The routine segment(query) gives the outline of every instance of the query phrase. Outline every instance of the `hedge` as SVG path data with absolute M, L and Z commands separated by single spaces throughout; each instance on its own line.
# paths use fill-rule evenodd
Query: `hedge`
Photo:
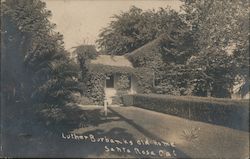
M 177 116 L 188 119 L 205 122 L 226 126 L 237 129 L 248 131 L 249 111 L 249 100 L 233 100 L 229 99 L 209 98 L 204 97 L 182 96 L 171 96 L 165 95 L 147 94 L 138 94 L 134 95 L 129 95 L 123 96 L 123 105 L 131 105 L 142 108 L 152 110 L 163 113 Z

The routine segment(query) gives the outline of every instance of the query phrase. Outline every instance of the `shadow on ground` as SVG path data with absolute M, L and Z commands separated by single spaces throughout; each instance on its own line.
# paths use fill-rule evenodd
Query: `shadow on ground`
M 138 145 L 135 136 L 125 128 L 119 127 L 119 125 L 114 125 L 110 130 L 98 128 L 99 125 L 104 124 L 113 124 L 118 121 L 125 122 L 130 126 L 131 126 L 150 140 L 164 141 L 160 139 L 160 138 L 146 130 L 132 121 L 126 118 L 113 110 L 109 110 L 108 118 L 104 117 L 102 109 L 95 109 L 83 110 L 78 107 L 70 107 L 68 110 L 70 118 L 59 123 L 47 126 L 40 118 L 32 117 L 27 115 L 28 112 L 20 114 L 16 111 L 15 118 L 7 118 L 4 120 L 5 129 L 2 134 L 3 135 L 2 139 L 4 156 L 13 157 L 95 157 L 93 158 L 100 157 L 126 157 L 124 158 L 133 157 L 161 157 L 161 155 L 166 157 L 166 152 L 169 152 L 173 157 L 173 149 L 178 157 L 183 157 L 187 158 L 187 156 L 179 150 L 170 146 L 162 146 L 150 144 L 151 145 Z M 85 130 L 89 127 L 94 127 L 96 128 L 76 135 L 87 136 L 92 135 L 96 138 L 96 142 L 91 141 L 90 139 L 86 140 L 79 140 L 72 138 L 66 139 L 62 137 L 62 132 L 65 135 L 69 135 L 75 130 L 81 129 Z M 104 142 L 97 142 L 98 138 L 114 139 L 122 142 L 122 144 L 103 141 Z M 14 113 L 7 112 L 11 110 L 6 110 L 6 113 L 12 114 Z M 134 145 L 126 144 L 132 142 Z M 155 155 L 152 155 L 152 150 Z M 159 156 L 159 150 L 161 153 Z

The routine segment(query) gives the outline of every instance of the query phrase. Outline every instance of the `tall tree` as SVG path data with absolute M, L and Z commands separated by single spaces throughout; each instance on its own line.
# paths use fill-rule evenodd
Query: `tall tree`
M 54 100 L 47 98 L 46 94 L 50 94 L 50 97 L 56 97 L 52 99 L 61 99 L 68 95 L 69 91 L 76 84 L 76 80 L 72 77 L 76 76 L 75 69 L 73 69 L 73 64 L 68 58 L 63 46 L 62 35 L 53 31 L 55 24 L 49 22 L 49 17 L 51 16 L 51 12 L 47 10 L 45 2 L 38 0 L 10 0 L 1 2 L 2 10 L 1 14 L 2 20 L 2 27 L 1 25 L 3 43 L 2 41 L 3 61 L 3 79 L 6 93 L 15 98 L 17 93 L 21 94 L 24 93 L 22 96 L 27 103 L 34 96 L 35 92 L 43 92 L 43 95 L 39 95 L 36 97 L 43 97 L 42 102 L 50 102 Z
M 182 82 L 188 83 L 186 81 L 178 79 L 180 84 L 172 86 L 171 85 L 171 89 L 166 88 L 170 83 L 169 81 L 176 81 L 177 79 L 175 74 L 179 74 L 178 69 L 183 67 L 179 65 L 185 65 L 188 59 L 196 52 L 193 46 L 193 39 L 192 32 L 186 22 L 181 15 L 177 12 L 169 8 L 159 8 L 159 10 L 150 10 L 144 11 L 136 7 L 132 7 L 128 12 L 121 13 L 120 15 L 115 15 L 113 20 L 108 27 L 103 30 L 99 36 L 99 40 L 97 41 L 101 48 L 105 50 L 108 54 L 121 55 L 134 51 L 136 49 L 141 47 L 147 43 L 152 41 L 155 39 L 160 39 L 160 42 L 155 42 L 151 48 L 147 48 L 147 52 L 151 52 L 150 49 L 157 48 L 152 52 L 157 52 L 164 59 L 160 59 L 165 63 L 160 63 L 157 61 L 154 62 L 161 66 L 157 68 L 161 70 L 154 70 L 157 77 L 159 83 L 159 87 L 165 91 L 160 91 L 158 92 L 172 93 L 173 88 L 177 90 L 180 85 L 188 85 Z M 141 61 L 148 60 L 147 58 L 143 58 L 143 52 L 140 59 Z M 139 61 L 134 59 L 133 62 L 134 66 L 138 66 L 139 64 L 134 62 Z M 152 67 L 150 66 L 142 66 L 145 67 Z M 175 70 L 174 74 L 172 70 Z
M 179 17 L 177 12 L 169 8 L 164 8 L 166 9 L 160 8 L 158 11 L 152 10 L 143 11 L 142 9 L 132 6 L 128 12 L 123 12 L 119 15 L 115 15 L 111 18 L 115 19 L 105 28 L 102 31 L 99 35 L 99 40 L 98 38 L 97 42 L 102 50 L 103 49 L 107 54 L 122 55 L 126 53 L 130 52 L 140 47 L 156 38 L 162 34 L 165 33 L 170 36 L 176 32 L 180 33 L 183 32 L 184 24 Z
M 2 10 L 1 14 L 2 20 L 2 39 L 3 75 L 4 73 L 3 80 L 6 91 L 11 92 L 9 96 L 15 96 L 21 93 L 25 93 L 24 98 L 28 98 L 32 87 L 30 87 L 31 79 L 27 71 L 24 66 L 23 62 L 31 44 L 32 37 L 37 37 L 37 33 L 41 33 L 43 28 L 49 27 L 47 19 L 50 14 L 48 11 L 40 12 L 44 9 L 45 3 L 38 1 L 30 1 L 32 0 L 24 1 L 10 0 L 8 1 L 3 1 L 1 4 Z
M 84 77 L 85 78 L 88 71 L 87 65 L 89 61 L 90 60 L 96 58 L 97 54 L 97 51 L 94 45 L 79 45 L 81 46 L 77 46 L 73 52 L 76 56 L 77 60 L 78 65 L 79 64 L 81 75 L 80 74 L 81 78 L 80 76 L 81 81 L 84 81 Z
M 232 87 L 235 81 L 236 76 L 240 76 L 246 80 L 250 77 L 248 75 L 249 65 L 249 58 L 248 54 L 249 50 L 248 37 L 248 32 L 249 22 L 248 24 L 249 8 L 248 1 L 242 0 L 231 1 L 225 0 L 213 0 L 209 1 L 203 0 L 200 1 L 196 0 L 185 0 L 182 8 L 184 12 L 184 16 L 187 24 L 191 27 L 198 55 L 190 61 L 190 66 L 196 74 L 194 72 L 196 88 L 201 91 L 199 92 L 204 95 L 207 90 L 210 91 L 212 96 L 221 97 L 229 97 L 231 92 Z

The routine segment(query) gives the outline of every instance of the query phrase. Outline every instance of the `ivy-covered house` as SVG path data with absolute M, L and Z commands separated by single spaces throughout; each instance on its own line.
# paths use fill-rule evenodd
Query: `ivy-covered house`
M 89 76 L 88 74 L 89 79 L 87 80 L 89 84 L 87 84 L 89 87 L 86 96 L 87 96 L 94 101 L 101 104 L 106 97 L 108 104 L 121 104 L 121 96 L 125 94 L 146 93 L 151 93 L 154 83 L 154 72 L 152 68 L 142 67 L 134 67 L 134 66 L 127 56 L 98 55 L 95 59 L 90 60 L 88 64 Z
M 108 104 L 114 104 L 114 98 L 118 95 L 122 93 L 125 94 L 135 94 L 137 91 L 137 86 L 136 82 L 137 78 L 135 76 L 135 70 L 132 64 L 126 57 L 122 56 L 100 55 L 93 59 L 91 60 L 89 64 L 89 70 L 94 74 L 102 74 L 104 75 L 103 84 L 104 93 L 105 97 L 107 100 Z
M 141 47 L 133 51 L 122 56 L 102 55 L 98 55 L 87 62 L 87 71 L 85 83 L 86 88 L 82 88 L 85 92 L 84 96 L 88 97 L 94 103 L 102 105 L 105 98 L 108 100 L 108 104 L 118 104 L 122 102 L 120 97 L 125 94 L 133 94 L 138 93 L 142 94 L 153 93 L 161 94 L 184 95 L 192 95 L 193 85 L 189 83 L 189 72 L 186 71 L 185 65 L 173 65 L 171 61 L 182 61 L 183 59 L 179 58 L 175 59 L 175 56 L 170 53 L 172 52 L 167 50 L 171 44 L 172 39 L 163 34 L 157 38 L 147 43 Z
M 86 84 L 87 88 L 84 88 L 84 95 L 96 103 L 103 104 L 104 99 L 106 98 L 109 104 L 117 104 L 121 103 L 121 96 L 125 94 L 145 93 L 149 93 L 153 92 L 155 85 L 157 81 L 157 72 L 164 64 L 160 48 L 160 44 L 162 41 L 162 35 L 160 37 L 146 44 L 130 53 L 128 53 L 122 56 L 106 55 L 99 55 L 94 58 L 90 59 L 87 64 L 88 76 L 87 74 Z
M 88 73 L 86 81 L 87 88 L 85 95 L 86 96 L 96 103 L 103 104 L 104 99 L 106 98 L 109 104 L 117 104 L 121 102 L 121 96 L 125 94 L 146 93 L 151 93 L 154 87 L 156 79 L 155 78 L 156 72 L 163 64 L 159 46 L 162 39 L 162 36 L 133 51 L 122 56 L 106 55 L 99 55 L 89 61 L 87 65 Z

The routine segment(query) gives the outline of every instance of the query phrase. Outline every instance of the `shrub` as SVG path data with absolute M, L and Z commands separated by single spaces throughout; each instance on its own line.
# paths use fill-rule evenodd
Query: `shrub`
M 47 124 L 45 125 L 55 124 L 59 123 L 65 120 L 66 119 L 66 115 L 64 111 L 63 112 L 63 107 L 61 106 L 51 104 L 47 104 L 45 103 L 43 104 L 38 104 L 36 105 L 37 109 L 36 112 L 39 116 L 41 119 L 42 120 Z
M 126 91 L 118 90 L 116 96 L 112 97 L 112 104 L 116 105 L 120 105 L 123 104 L 123 96 L 127 95 L 129 93 Z
M 182 133 L 183 138 L 187 141 L 192 141 L 190 142 L 197 140 L 199 138 L 199 134 L 200 128 L 194 127 L 188 127 L 183 130 L 183 135 Z
M 173 96 L 150 94 L 147 95 L 143 94 L 132 95 L 124 96 L 123 101 L 125 105 L 132 105 L 143 108 L 159 112 L 177 116 L 193 120 L 196 120 L 211 123 L 227 126 L 234 128 L 248 130 L 248 116 L 249 110 L 248 101 L 240 101 L 228 99 L 208 98 L 203 97 L 181 96 Z M 128 103 L 132 100 L 128 98 L 133 98 L 133 103 Z M 130 101 L 125 101 L 126 98 Z
M 133 104 L 133 95 L 123 95 L 122 98 L 122 104 L 125 106 L 132 106 Z
M 122 104 L 121 97 L 119 96 L 113 96 L 112 99 L 112 103 L 110 104 L 114 105 L 118 105 Z
M 79 97 L 79 103 L 85 105 L 94 105 L 94 102 L 90 99 L 88 97 L 82 96 L 83 97 Z

